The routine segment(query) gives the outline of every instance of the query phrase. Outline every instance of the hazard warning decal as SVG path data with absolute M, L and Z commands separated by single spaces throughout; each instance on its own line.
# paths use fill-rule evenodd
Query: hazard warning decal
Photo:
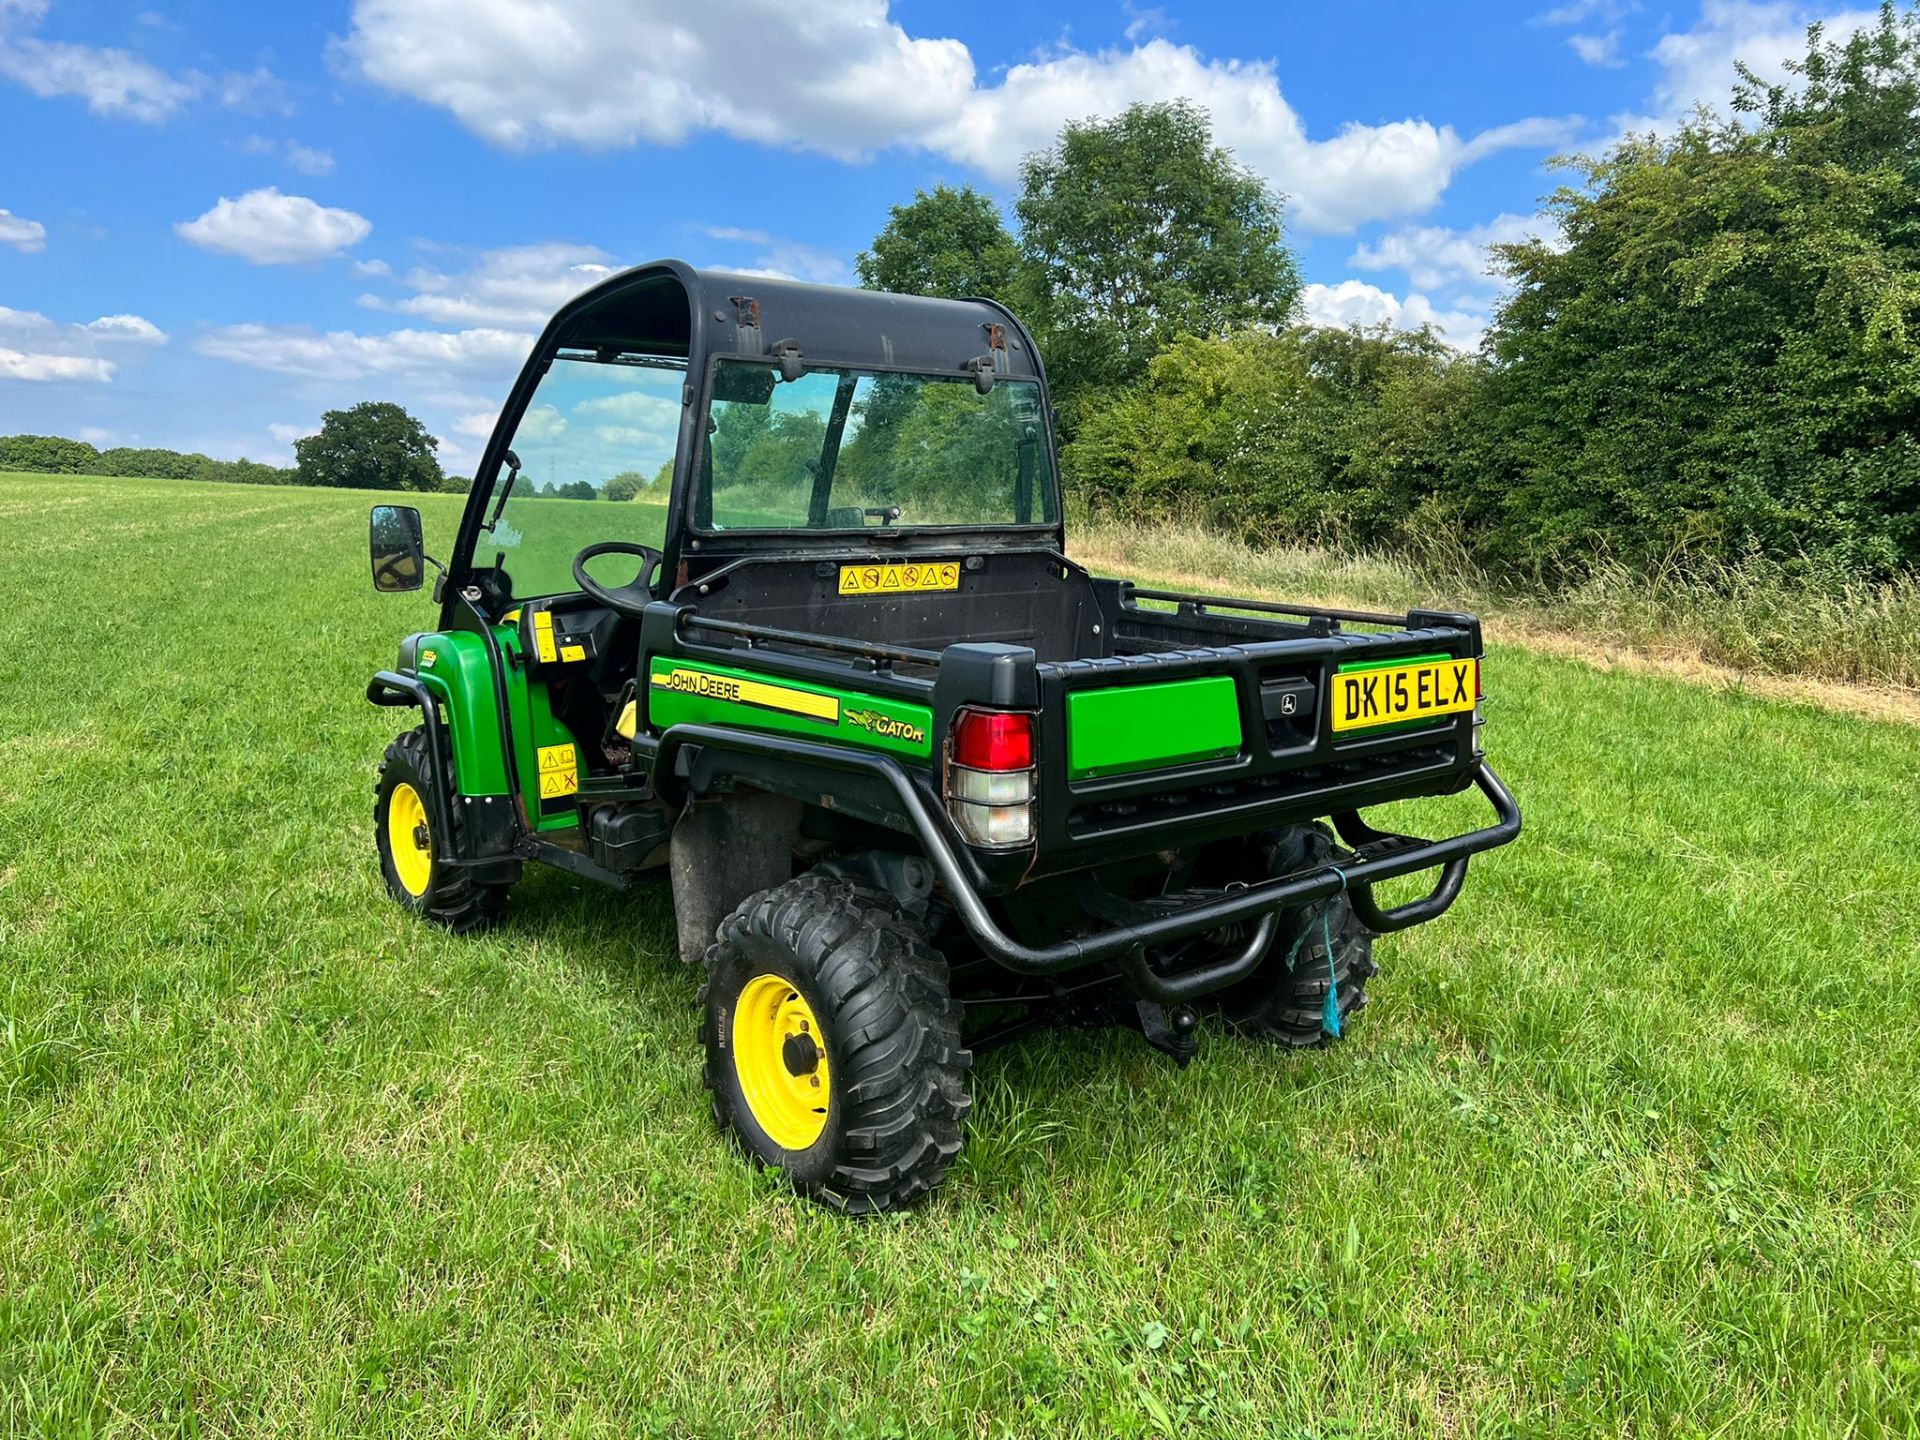
M 913 592 L 952 591 L 958 590 L 961 566 L 959 561 L 933 561 L 846 565 L 839 568 L 838 594 L 843 596 Z
M 540 791 L 542 800 L 564 797 L 578 792 L 576 749 L 573 744 L 563 744 L 538 748 Z

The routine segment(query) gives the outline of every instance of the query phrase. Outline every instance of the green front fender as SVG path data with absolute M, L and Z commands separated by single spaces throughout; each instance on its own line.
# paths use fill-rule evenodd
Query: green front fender
M 400 648 L 400 669 L 411 669 L 445 710 L 452 751 L 456 792 L 464 796 L 504 796 L 509 793 L 507 747 L 500 730 L 491 661 L 483 637 L 470 631 L 421 633 L 407 638 Z M 493 633 L 506 664 L 505 681 L 521 793 L 540 830 L 562 829 L 578 823 L 570 796 L 577 783 L 580 755 L 572 733 L 552 713 L 545 683 L 530 679 L 519 662 L 520 642 L 515 628 L 500 625 Z M 554 780 L 561 773 L 572 780 L 564 787 Z

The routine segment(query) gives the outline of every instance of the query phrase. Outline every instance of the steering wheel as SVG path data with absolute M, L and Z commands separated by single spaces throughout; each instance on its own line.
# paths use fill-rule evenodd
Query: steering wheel
M 662 563 L 664 556 L 660 550 L 641 544 L 619 541 L 606 541 L 587 546 L 578 553 L 573 562 L 572 571 L 577 584 L 585 594 L 602 605 L 623 615 L 639 618 L 652 598 L 650 584 L 653 571 Z M 607 554 L 622 554 L 637 557 L 643 563 L 634 580 L 623 586 L 608 589 L 587 574 L 586 566 L 589 561 Z

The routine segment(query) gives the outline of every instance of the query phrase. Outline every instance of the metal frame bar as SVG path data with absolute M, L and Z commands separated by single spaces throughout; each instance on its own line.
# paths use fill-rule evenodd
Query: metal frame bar
M 1440 841 L 1416 842 L 1342 868 L 1328 865 L 1308 873 L 1259 883 L 1172 913 L 1043 946 L 1030 946 L 1002 929 L 971 881 L 946 821 L 895 760 L 837 747 L 709 725 L 688 724 L 671 727 L 662 737 L 654 771 L 656 791 L 671 803 L 685 803 L 687 784 L 676 775 L 677 754 L 689 746 L 804 762 L 834 771 L 866 774 L 889 785 L 946 889 L 950 903 L 984 953 L 1009 970 L 1026 975 L 1051 975 L 1099 962 L 1113 962 L 1140 996 L 1164 1003 L 1192 998 L 1250 975 L 1267 953 L 1281 910 L 1349 892 L 1362 921 L 1382 930 L 1398 929 L 1442 913 L 1457 897 L 1469 856 L 1509 843 L 1521 833 L 1521 813 L 1511 794 L 1484 760 L 1477 762 L 1470 778 L 1494 807 L 1496 824 Z M 1151 969 L 1146 948 L 1242 921 L 1256 921 L 1256 934 L 1237 955 L 1184 974 L 1163 977 Z M 1394 909 L 1382 909 L 1371 899 L 1372 884 L 1443 866 L 1441 879 L 1428 897 Z M 678 795 L 665 793 L 667 779 Z

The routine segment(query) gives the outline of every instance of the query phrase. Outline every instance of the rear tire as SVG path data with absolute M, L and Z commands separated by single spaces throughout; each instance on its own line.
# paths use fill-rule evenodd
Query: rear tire
M 383 876 L 392 897 L 405 908 L 462 935 L 496 925 L 506 907 L 508 885 L 477 883 L 465 869 L 447 866 L 444 860 L 463 853 L 463 821 L 456 803 L 451 835 L 436 834 L 429 818 L 428 798 L 432 793 L 430 758 L 424 727 L 416 727 L 388 745 L 375 785 L 375 835 Z
M 882 1213 L 922 1198 L 939 1185 L 960 1151 L 970 1101 L 964 1079 L 972 1060 L 961 1039 L 961 1006 L 950 996 L 947 964 L 890 895 L 827 876 L 810 874 L 752 895 L 722 922 L 708 955 L 702 1034 L 715 1117 L 756 1161 L 783 1172 L 801 1192 L 836 1209 L 858 1214 Z
M 1350 1018 L 1365 1007 L 1367 981 L 1379 971 L 1372 957 L 1373 937 L 1357 919 L 1346 894 L 1302 907 L 1282 931 L 1265 961 L 1251 977 L 1219 993 L 1214 1003 L 1221 1020 L 1235 1032 L 1291 1048 L 1313 1048 L 1345 1036 Z M 1285 874 L 1310 866 L 1349 859 L 1323 827 L 1315 825 L 1294 833 L 1287 844 L 1276 845 L 1270 874 Z M 1326 1028 L 1326 1001 L 1330 985 L 1336 989 L 1341 1034 L 1334 1036 Z M 1327 940 L 1333 942 L 1330 964 Z

